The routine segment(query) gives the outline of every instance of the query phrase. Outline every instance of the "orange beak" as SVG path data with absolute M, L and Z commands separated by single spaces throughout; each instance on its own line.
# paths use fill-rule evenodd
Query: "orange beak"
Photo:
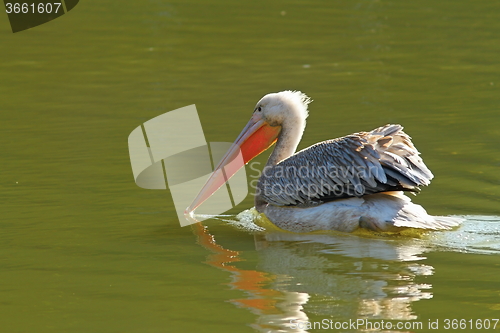
M 223 157 L 197 196 L 191 204 L 185 211 L 185 215 L 190 216 L 194 211 L 198 207 L 205 201 L 223 185 L 240 169 L 251 160 L 266 150 L 275 143 L 282 127 L 278 126 L 272 127 L 266 121 L 262 119 L 261 113 L 254 113 L 252 117 L 230 148 Z M 243 159 L 243 163 L 231 163 L 241 154 Z

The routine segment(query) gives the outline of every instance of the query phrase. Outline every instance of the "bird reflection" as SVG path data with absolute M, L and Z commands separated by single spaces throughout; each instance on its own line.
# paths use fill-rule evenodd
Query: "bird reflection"
M 418 318 L 412 309 L 412 303 L 419 300 L 432 298 L 432 284 L 417 282 L 417 278 L 422 281 L 435 270 L 421 261 L 425 259 L 422 255 L 427 249 L 424 243 L 412 238 L 379 237 L 370 238 L 347 234 L 296 234 L 285 232 L 265 232 L 254 235 L 258 259 L 255 271 L 236 268 L 235 263 L 242 260 L 240 252 L 226 249 L 219 245 L 206 227 L 198 224 L 192 227 L 200 244 L 212 252 L 207 259 L 206 263 L 230 273 L 232 277 L 231 287 L 242 291 L 247 298 L 229 300 L 235 305 L 249 310 L 258 316 L 251 326 L 259 332 L 308 332 L 305 323 L 326 319 L 336 321 L 354 320 L 359 319 L 413 320 Z

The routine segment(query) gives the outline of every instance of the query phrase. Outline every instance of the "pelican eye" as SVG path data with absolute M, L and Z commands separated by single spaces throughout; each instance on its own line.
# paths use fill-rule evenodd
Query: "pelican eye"
M 259 112 L 263 110 L 262 109 L 260 106 L 257 108 L 257 112 L 258 110 Z

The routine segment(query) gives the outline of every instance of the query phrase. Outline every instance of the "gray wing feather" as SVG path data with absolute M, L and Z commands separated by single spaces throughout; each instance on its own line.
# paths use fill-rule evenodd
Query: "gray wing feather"
M 291 205 L 313 205 L 326 201 L 387 191 L 401 190 L 419 192 L 419 186 L 428 185 L 433 176 L 420 157 L 409 136 L 403 132 L 403 126 L 389 124 L 368 132 L 357 133 L 340 138 L 321 142 L 307 148 L 280 162 L 274 166 L 267 166 L 259 181 L 258 188 L 258 194 L 266 201 L 278 206 Z

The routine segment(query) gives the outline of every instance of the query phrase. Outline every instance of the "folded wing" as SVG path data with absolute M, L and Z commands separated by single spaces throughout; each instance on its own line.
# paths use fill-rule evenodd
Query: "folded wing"
M 420 186 L 429 184 L 433 176 L 420 157 L 409 136 L 403 132 L 402 125 L 386 125 L 368 132 L 362 132 L 353 134 L 340 138 L 321 142 L 307 148 L 280 162 L 274 166 L 268 166 L 264 169 L 257 188 L 258 194 L 269 203 L 280 206 L 292 205 L 309 206 L 332 200 L 350 197 L 358 197 L 379 192 L 394 191 L 407 191 L 418 192 Z

